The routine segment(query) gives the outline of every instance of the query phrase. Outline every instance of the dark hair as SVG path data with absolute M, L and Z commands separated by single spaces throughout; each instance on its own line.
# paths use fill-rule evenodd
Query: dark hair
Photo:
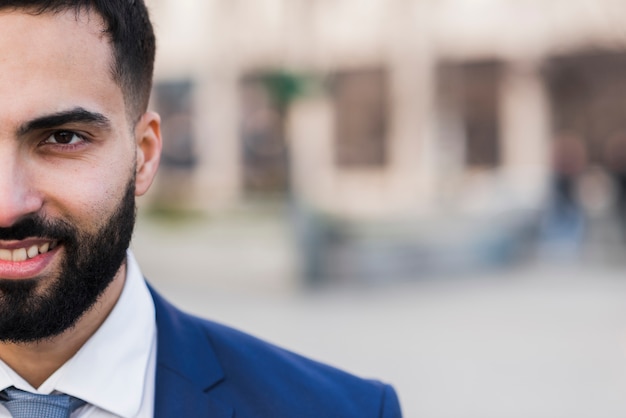
M 78 15 L 82 10 L 94 11 L 98 13 L 105 22 L 105 30 L 111 43 L 113 52 L 112 75 L 114 80 L 121 88 L 130 117 L 135 123 L 147 108 L 151 90 L 155 51 L 155 37 L 147 9 L 143 0 L 0 0 L 0 9 L 8 8 L 25 9 L 34 14 L 55 13 L 74 9 Z

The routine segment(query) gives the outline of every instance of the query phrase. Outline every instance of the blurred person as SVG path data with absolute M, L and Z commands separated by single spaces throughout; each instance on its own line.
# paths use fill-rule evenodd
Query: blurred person
M 603 156 L 606 167 L 613 181 L 615 194 L 614 205 L 614 212 L 618 222 L 623 239 L 626 240 L 626 133 L 622 132 L 613 135 L 608 138 L 604 145 L 603 152 Z
M 183 417 L 240 418 L 401 417 L 397 394 L 389 385 L 359 378 L 299 356 L 229 328 L 183 313 L 171 305 L 146 283 L 129 248 L 135 218 L 135 198 L 148 191 L 158 167 L 162 147 L 159 115 L 147 111 L 154 57 L 154 35 L 145 5 L 141 0 L 0 0 L 0 257 L 0 417 Z
M 554 139 L 552 150 L 552 173 L 547 211 L 544 218 L 541 231 L 543 244 L 551 251 L 555 250 L 565 254 L 575 255 L 578 251 L 584 237 L 585 223 L 585 213 L 578 194 L 579 181 L 587 166 L 587 152 L 585 144 L 579 136 L 572 134 L 562 134 Z

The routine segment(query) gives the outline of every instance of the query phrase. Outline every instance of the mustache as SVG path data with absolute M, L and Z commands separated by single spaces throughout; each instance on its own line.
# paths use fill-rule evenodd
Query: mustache
M 72 238 L 75 234 L 74 228 L 68 223 L 62 220 L 49 220 L 39 216 L 32 216 L 20 220 L 12 226 L 4 228 L 0 228 L 0 240 L 20 240 L 31 237 L 43 238 L 53 240 L 66 240 Z

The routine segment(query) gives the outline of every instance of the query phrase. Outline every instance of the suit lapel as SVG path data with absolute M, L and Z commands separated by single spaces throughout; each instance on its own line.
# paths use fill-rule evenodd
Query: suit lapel
M 191 383 L 186 378 L 182 377 L 175 372 L 159 365 L 157 369 L 157 376 L 155 394 L 155 401 L 154 418 L 161 418 L 233 418 L 233 409 L 228 406 L 223 404 Z
M 150 287 L 155 306 L 157 327 L 157 362 L 155 392 L 155 418 L 231 418 L 235 414 L 231 406 L 223 404 L 210 390 L 218 385 L 224 378 L 223 370 L 204 330 L 195 320 L 179 311 L 167 302 Z

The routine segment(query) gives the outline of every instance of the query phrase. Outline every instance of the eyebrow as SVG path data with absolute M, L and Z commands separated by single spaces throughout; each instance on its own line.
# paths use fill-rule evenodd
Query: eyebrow
M 72 109 L 38 117 L 23 124 L 18 128 L 17 132 L 18 136 L 23 136 L 33 131 L 55 128 L 72 123 L 86 123 L 91 124 L 103 129 L 108 129 L 111 125 L 110 120 L 102 114 L 90 111 L 81 107 L 77 107 Z

